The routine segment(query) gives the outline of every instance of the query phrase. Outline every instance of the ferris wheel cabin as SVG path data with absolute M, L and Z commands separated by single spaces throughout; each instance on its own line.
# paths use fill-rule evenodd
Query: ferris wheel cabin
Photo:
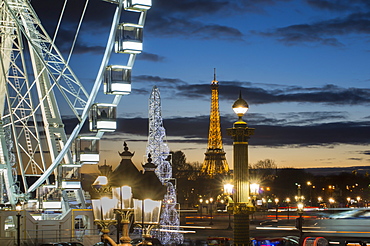
M 143 48 L 143 26 L 141 25 L 129 23 L 120 23 L 118 26 L 116 35 L 115 44 L 115 53 L 119 53 L 138 54 L 142 52 Z
M 152 5 L 152 0 L 104 0 L 104 1 L 112 3 L 119 4 L 120 1 L 123 1 L 125 10 L 139 12 L 145 11 L 150 9 Z
M 111 132 L 115 131 L 117 126 L 116 119 L 116 105 L 112 104 L 103 104 L 99 103 L 97 104 L 93 104 L 90 110 L 89 115 L 89 127 L 90 131 L 95 132 L 100 131 L 107 132 Z
M 145 11 L 150 9 L 152 5 L 152 1 L 150 0 L 126 0 L 124 6 L 125 10 L 134 11 Z
M 64 189 L 79 189 L 81 188 L 81 184 L 80 179 L 81 181 L 80 169 L 81 165 L 75 164 L 63 164 L 65 165 L 61 165 L 61 169 L 62 175 L 61 175 L 63 178 L 61 182 L 61 187 Z
M 104 90 L 105 94 L 127 95 L 131 93 L 131 68 L 127 67 L 128 66 L 114 65 L 109 65 L 111 66 L 107 66 L 105 71 L 104 78 Z
M 87 137 L 89 136 L 84 137 L 80 136 L 75 139 L 74 146 L 74 162 L 78 164 L 97 164 L 99 161 L 99 138 L 97 137 Z

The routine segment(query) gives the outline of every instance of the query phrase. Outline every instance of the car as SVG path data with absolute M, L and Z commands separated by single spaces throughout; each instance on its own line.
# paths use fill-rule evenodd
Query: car
M 84 246 L 82 243 L 78 242 L 69 242 L 70 246 Z
M 105 243 L 103 242 L 99 242 L 93 245 L 94 246 L 105 246 Z M 111 246 L 111 245 L 108 241 L 106 244 L 107 246 Z
M 81 243 L 79 242 L 56 242 L 54 243 L 44 243 L 39 246 L 85 246 Z
M 182 246 L 194 246 L 194 242 L 192 240 L 188 239 L 184 239 L 183 244 L 182 242 Z
M 319 236 L 328 237 L 332 237 L 337 236 L 339 232 L 342 237 L 353 238 L 359 238 L 357 237 L 366 238 L 370 237 L 369 219 L 370 219 L 370 209 L 352 209 L 350 210 L 341 212 L 334 214 L 329 215 L 325 218 L 321 218 L 314 221 L 314 225 L 311 229 L 310 233 Z
M 63 244 L 59 243 L 44 243 L 42 244 L 38 245 L 40 246 L 65 246 Z
M 132 246 L 135 246 L 142 242 L 142 238 L 135 238 L 131 240 L 130 243 Z
M 299 244 L 299 237 L 295 236 L 288 236 L 284 237 L 256 237 L 251 240 L 253 246 L 298 246 Z
M 212 246 L 229 246 L 231 242 L 230 243 L 231 239 L 232 238 L 222 237 L 208 237 L 207 240 L 207 245 Z
M 205 240 L 196 240 L 195 242 L 195 246 L 208 246 L 207 241 Z

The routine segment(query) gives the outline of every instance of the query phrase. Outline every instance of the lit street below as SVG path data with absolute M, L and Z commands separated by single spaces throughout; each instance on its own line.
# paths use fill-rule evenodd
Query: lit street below
M 205 240 L 209 237 L 224 237 L 233 238 L 233 230 L 229 228 L 229 217 L 227 213 L 217 213 L 213 215 L 212 222 L 209 214 L 203 215 L 201 220 L 199 213 L 186 213 L 186 225 L 183 229 L 188 232 L 184 234 L 185 241 Z M 288 221 L 286 214 L 283 216 L 279 214 L 276 221 L 276 213 L 271 211 L 269 212 L 258 212 L 251 216 L 250 231 L 250 235 L 252 238 L 259 237 L 264 237 L 277 238 L 287 236 L 299 236 L 299 231 L 295 227 L 295 220 L 298 216 L 294 213 L 290 214 Z M 345 242 L 367 242 L 370 238 L 370 231 L 363 230 L 361 231 L 347 231 L 325 230 L 314 226 L 316 221 L 316 216 L 304 216 L 305 222 L 304 221 L 303 232 L 304 238 L 309 237 L 325 237 L 331 245 L 345 245 Z M 233 226 L 232 216 L 230 222 L 232 228 Z M 183 212 L 182 219 L 185 215 Z

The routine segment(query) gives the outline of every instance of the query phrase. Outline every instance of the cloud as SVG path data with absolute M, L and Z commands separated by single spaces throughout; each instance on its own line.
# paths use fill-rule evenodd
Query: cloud
M 366 155 L 370 155 L 370 150 L 366 151 L 361 151 L 358 153 Z
M 157 62 L 161 62 L 165 61 L 165 57 L 159 55 L 146 52 L 142 52 L 141 54 L 137 56 L 138 61 L 139 60 L 143 60 Z
M 195 17 L 207 15 L 234 15 L 239 13 L 252 12 L 259 12 L 263 11 L 263 7 L 270 5 L 273 5 L 279 2 L 288 2 L 292 0 L 261 0 L 257 1 L 253 0 L 242 0 L 244 1 L 236 0 L 161 0 L 153 3 L 153 7 L 151 11 L 156 12 L 163 14 L 169 14 Z
M 266 116 L 256 115 L 249 115 L 248 122 L 249 127 L 255 128 L 255 133 L 250 140 L 251 145 L 257 146 L 278 147 L 283 147 L 287 146 L 292 147 L 309 147 L 326 146 L 342 144 L 365 145 L 370 143 L 368 136 L 370 135 L 370 121 L 356 122 L 349 121 L 326 123 L 317 123 L 321 120 L 316 115 L 310 120 L 310 124 L 300 125 L 296 125 L 295 122 L 287 122 L 283 119 L 270 118 Z M 208 139 L 209 115 L 205 115 L 194 117 L 185 117 L 165 119 L 163 121 L 167 136 L 173 142 L 180 142 L 207 143 Z M 118 126 L 117 133 L 134 134 L 143 137 L 147 136 L 148 118 L 118 118 Z M 221 124 L 223 140 L 225 144 L 232 144 L 231 137 L 226 134 L 226 128 L 232 127 L 235 116 L 231 117 L 221 115 Z M 67 128 L 71 128 L 75 124 L 73 119 L 63 119 Z M 339 113 L 335 112 L 331 114 L 327 111 L 328 117 L 338 118 Z M 370 155 L 370 151 L 365 151 L 361 154 Z M 297 114 L 302 116 L 307 114 L 305 111 Z M 87 126 L 84 126 L 83 132 L 88 132 Z M 307 115 L 314 115 L 318 112 L 312 112 Z
M 256 104 L 263 104 L 289 102 L 308 103 L 321 103 L 331 105 L 368 105 L 370 102 L 370 89 L 362 88 L 344 88 L 333 85 L 325 85 L 322 87 L 313 87 L 307 88 L 296 86 L 285 87 L 266 89 L 262 87 L 258 87 L 248 82 L 229 81 L 225 82 L 220 81 L 219 96 L 220 94 L 219 100 L 236 100 L 236 91 L 241 91 L 243 96 L 249 103 Z M 177 87 L 178 91 L 178 96 L 183 97 L 192 98 L 196 97 L 200 98 L 204 97 L 206 99 L 208 98 L 210 89 L 208 84 L 185 84 Z M 246 85 L 250 85 L 247 87 L 243 87 Z
M 254 145 L 273 146 L 323 146 L 341 144 L 368 144 L 370 141 L 363 137 L 363 134 L 369 134 L 370 132 L 369 125 L 370 127 L 370 122 L 336 122 L 332 123 L 327 123 L 302 126 L 293 126 L 289 125 L 283 126 L 261 125 L 255 126 L 256 132 L 252 140 Z
M 319 43 L 323 45 L 336 46 L 345 46 L 342 42 L 338 40 L 337 36 L 341 36 L 349 34 L 370 34 L 370 12 L 359 12 L 350 14 L 344 17 L 336 18 L 317 22 L 309 24 L 298 24 L 274 29 L 270 31 L 264 32 L 253 31 L 253 33 L 269 37 L 276 37 L 277 40 L 287 45 L 296 45 L 300 43 Z
M 163 0 L 153 2 L 152 8 L 148 11 L 145 34 L 154 35 L 157 37 L 179 37 L 206 40 L 211 39 L 233 41 L 243 41 L 244 35 L 242 31 L 231 25 L 221 24 L 219 20 L 226 16 L 231 16 L 248 13 L 259 13 L 264 12 L 264 8 L 282 2 L 288 2 L 292 0 L 246 0 L 242 1 L 238 0 Z M 87 43 L 109 30 L 116 5 L 105 1 L 90 1 L 86 12 L 81 31 L 81 36 L 85 36 L 90 39 L 81 41 Z M 51 1 L 33 0 L 32 4 L 49 33 L 53 33 L 58 21 L 59 15 L 63 6 L 63 1 Z M 62 28 L 74 32 L 84 8 L 84 1 L 68 1 L 62 23 Z M 122 21 L 127 22 L 137 22 L 137 13 L 132 13 L 128 11 L 124 11 Z M 161 61 L 162 57 L 158 57 L 148 54 L 142 56 L 137 58 L 155 61 Z M 97 46 L 102 46 L 105 44 L 100 44 Z M 86 52 L 91 52 L 87 48 Z
M 165 78 L 157 76 L 143 75 L 139 75 L 141 76 L 134 76 L 134 79 L 141 82 L 147 82 L 147 81 L 156 83 L 161 82 L 171 84 L 182 84 L 186 83 L 182 80 L 180 79 Z
M 190 38 L 206 39 L 241 40 L 243 35 L 239 30 L 233 27 L 214 23 L 207 23 L 203 21 L 192 19 L 198 16 L 209 15 L 213 15 L 221 13 L 225 13 L 225 9 L 231 10 L 241 8 L 247 9 L 249 7 L 245 4 L 240 4 L 236 0 L 222 1 L 218 1 L 204 0 L 200 1 L 188 0 L 164 0 L 153 3 L 153 7 L 148 11 L 146 33 L 161 36 L 170 36 L 175 37 L 179 35 Z M 116 5 L 103 1 L 90 1 L 83 22 L 81 34 L 87 35 L 90 39 L 93 35 L 101 35 L 102 32 L 106 33 L 109 29 Z M 53 33 L 57 25 L 59 16 L 63 5 L 62 1 L 56 3 L 53 1 L 44 2 L 40 0 L 33 0 L 32 4 L 49 33 Z M 62 20 L 62 28 L 74 35 L 75 31 L 84 8 L 84 2 L 78 1 L 69 1 L 66 8 L 65 14 Z M 126 11 L 123 15 L 124 22 L 136 22 L 137 14 Z M 163 58 L 147 54 L 138 59 L 161 59 Z M 58 38 L 64 39 L 62 34 Z M 84 40 L 85 43 L 91 40 Z M 261 1 L 264 2 L 272 2 L 270 1 Z
M 176 37 L 181 36 L 185 38 L 208 40 L 211 39 L 233 41 L 243 41 L 244 35 L 241 31 L 233 26 L 216 23 L 222 18 L 226 16 L 232 16 L 249 12 L 263 12 L 264 6 L 273 5 L 279 2 L 286 2 L 291 0 L 262 0 L 258 1 L 250 0 L 168 0 L 162 0 L 153 4 L 153 8 L 148 13 L 148 32 L 157 36 L 170 37 Z
M 334 11 L 346 12 L 349 11 L 362 11 L 366 9 L 370 10 L 370 4 L 368 0 L 306 0 L 306 2 L 310 5 L 319 9 Z
M 172 98 L 175 93 L 176 95 L 177 89 L 177 87 L 183 84 L 187 84 L 183 80 L 176 78 L 175 79 L 171 78 L 166 78 L 158 76 L 142 75 L 138 75 L 140 76 L 134 76 L 132 80 L 136 83 L 141 83 L 142 87 L 142 88 L 138 89 L 142 92 L 145 92 L 146 95 L 150 94 L 151 89 L 147 89 L 155 85 L 161 88 L 161 97 L 163 98 L 167 95 L 168 95 Z
M 183 38 L 196 39 L 204 39 L 202 40 L 216 39 L 232 41 L 239 41 L 243 40 L 243 36 L 242 32 L 237 29 L 233 27 L 211 23 L 205 23 L 187 18 L 180 18 L 169 16 L 159 16 L 154 20 L 147 22 L 148 30 L 157 37 L 175 37 L 182 36 Z
M 254 113 L 248 115 L 249 119 L 248 120 L 250 124 L 257 125 L 281 125 L 279 126 L 288 125 L 293 125 L 298 126 L 319 124 L 321 122 L 331 122 L 347 120 L 348 118 L 347 113 L 340 111 L 318 111 L 314 112 L 297 112 L 281 113 L 267 116 L 263 114 L 258 114 Z

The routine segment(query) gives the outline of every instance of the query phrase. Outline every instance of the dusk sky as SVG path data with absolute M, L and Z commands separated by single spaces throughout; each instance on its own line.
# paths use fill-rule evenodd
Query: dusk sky
M 365 0 L 153 0 L 153 6 L 148 12 L 144 32 L 144 52 L 137 57 L 133 70 L 132 93 L 122 99 L 119 105 L 119 129 L 113 134 L 105 134 L 101 144 L 101 165 L 106 159 L 109 164 L 116 165 L 121 160 L 117 153 L 123 150 L 122 145 L 125 140 L 131 151 L 135 153 L 134 162 L 138 165 L 144 161 L 148 130 L 148 99 L 153 86 L 157 86 L 161 93 L 162 113 L 168 144 L 172 151 L 183 150 L 188 162 L 202 162 L 207 146 L 211 90 L 210 85 L 213 78 L 213 69 L 217 68 L 217 79 L 219 83 L 219 98 L 224 147 L 229 164 L 232 169 L 232 140 L 225 132 L 237 119 L 231 108 L 240 91 L 251 108 L 243 119 L 256 130 L 249 143 L 249 162 L 253 164 L 260 160 L 273 159 L 279 167 L 327 167 L 362 166 L 370 164 L 370 85 L 370 1 Z M 93 85 L 104 50 L 115 6 L 110 3 L 98 0 L 91 0 L 71 64 L 72 68 L 89 91 Z M 59 49 L 68 52 L 85 0 L 70 1 L 57 41 Z M 63 1 L 31 0 L 44 26 L 52 32 L 55 27 Z M 110 64 L 125 65 L 128 56 L 117 54 L 111 57 Z M 102 94 L 98 102 L 112 102 L 111 97 Z M 129 20 L 133 15 L 126 11 L 123 18 Z

